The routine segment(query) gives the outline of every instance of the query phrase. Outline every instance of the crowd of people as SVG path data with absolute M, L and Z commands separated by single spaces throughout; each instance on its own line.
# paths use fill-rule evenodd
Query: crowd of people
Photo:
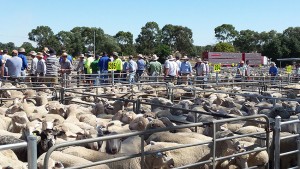
M 113 62 L 114 66 L 114 78 L 119 81 L 127 81 L 130 83 L 138 82 L 143 75 L 147 75 L 153 81 L 157 81 L 159 76 L 164 78 L 164 80 L 180 84 L 189 84 L 188 78 L 195 75 L 197 79 L 204 82 L 207 81 L 210 75 L 210 67 L 207 61 L 202 61 L 202 58 L 197 58 L 194 67 L 187 56 L 175 55 L 169 55 L 163 65 L 158 61 L 159 57 L 154 54 L 150 57 L 147 57 L 141 54 L 137 54 L 137 58 L 136 62 L 131 54 L 129 57 L 119 56 L 117 52 L 113 52 L 110 57 L 105 51 L 101 55 L 95 55 L 90 52 L 79 56 L 78 62 L 76 68 L 73 65 L 73 57 L 64 50 L 60 57 L 56 57 L 56 51 L 52 48 L 45 47 L 42 52 L 38 52 L 32 51 L 28 53 L 32 59 L 29 68 L 25 54 L 25 48 L 19 48 L 19 50 L 13 50 L 9 56 L 7 49 L 0 52 L 0 67 L 1 77 L 6 76 L 8 81 L 9 80 L 16 82 L 25 80 L 27 74 L 29 74 L 31 82 L 43 82 L 50 86 L 58 83 L 58 77 L 65 74 L 68 75 L 73 71 L 83 74 L 87 77 L 83 82 L 93 85 L 98 85 L 99 82 L 108 82 L 109 75 L 110 71 L 109 66 L 109 62 Z M 248 79 L 250 72 L 249 59 L 246 62 L 242 61 L 237 65 L 236 79 Z M 268 73 L 274 78 L 277 76 L 278 72 L 276 65 L 272 63 Z M 175 80 L 180 78 L 180 82 Z M 94 80 L 98 78 L 98 81 Z

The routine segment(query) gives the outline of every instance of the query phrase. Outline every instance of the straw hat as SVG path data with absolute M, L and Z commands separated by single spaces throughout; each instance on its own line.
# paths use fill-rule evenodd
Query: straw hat
M 175 58 L 171 55 L 169 55 L 168 58 L 169 61 L 175 60 Z
M 113 52 L 113 56 L 117 56 L 118 57 L 119 56 L 117 52 Z
M 19 54 L 20 52 L 24 53 L 25 51 L 25 49 L 23 48 L 19 48 Z
M 138 54 L 139 59 L 140 58 L 144 58 L 145 57 L 141 54 Z
M 78 57 L 83 58 L 85 57 L 84 54 L 82 54 Z
M 180 59 L 182 60 L 188 60 L 190 59 L 186 56 L 185 56 Z
M 38 52 L 36 55 L 36 57 L 43 57 L 43 53 L 42 52 Z
M 38 54 L 34 51 L 32 51 L 31 50 L 30 55 L 36 56 Z
M 68 55 L 65 51 L 63 54 L 62 52 L 62 56 L 68 56 Z
M 158 60 L 159 59 L 155 53 L 152 57 L 152 60 Z
M 202 62 L 202 60 L 203 59 L 199 58 L 198 57 L 197 62 Z

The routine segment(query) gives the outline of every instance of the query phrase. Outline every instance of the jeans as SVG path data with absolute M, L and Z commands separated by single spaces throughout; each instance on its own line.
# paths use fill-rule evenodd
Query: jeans
M 129 75 L 129 83 L 135 83 L 135 72 L 130 72 Z
M 20 79 L 21 81 L 25 81 L 26 75 L 26 70 L 21 70 L 21 75 Z
M 101 75 L 100 79 L 101 77 L 101 83 L 107 83 L 108 75 L 108 71 L 107 70 L 103 70 L 99 72 L 101 73 Z
M 99 71 L 91 73 L 93 74 L 94 82 L 93 81 L 94 85 L 94 86 L 98 86 L 100 84 L 99 80 L 100 82 L 100 76 L 99 78 L 100 72 L 101 71 Z

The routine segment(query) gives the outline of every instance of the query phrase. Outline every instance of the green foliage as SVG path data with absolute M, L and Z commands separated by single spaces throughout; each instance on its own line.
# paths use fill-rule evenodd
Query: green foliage
M 14 43 L 12 42 L 8 42 L 10 43 L 0 43 L 0 49 L 6 49 L 10 52 L 15 49 L 16 49 L 16 47 Z
M 259 51 L 260 47 L 259 40 L 260 38 L 259 33 L 248 29 L 249 30 L 241 30 L 239 34 L 235 40 L 234 41 L 234 46 L 241 52 L 255 52 Z
M 238 34 L 238 32 L 236 31 L 234 26 L 230 24 L 222 24 L 222 25 L 217 27 L 214 29 L 215 33 L 215 36 L 218 40 L 222 42 L 226 42 L 230 43 L 235 39 Z
M 38 26 L 37 28 L 32 30 L 28 35 L 29 36 L 29 40 L 33 41 L 37 43 L 37 48 L 40 50 L 42 50 L 43 47 L 52 47 L 56 49 L 60 48 L 60 45 L 58 40 L 55 36 L 51 28 L 47 26 Z
M 163 44 L 159 45 L 155 50 L 155 54 L 159 57 L 159 60 L 158 61 L 163 64 L 168 56 L 172 53 L 172 50 L 171 49 L 168 45 Z
M 235 52 L 235 49 L 233 45 L 229 44 L 230 43 L 219 42 L 219 43 L 215 45 L 214 50 L 214 52 Z
M 158 24 L 155 22 L 147 22 L 145 26 L 141 28 L 141 32 L 136 40 L 136 49 L 138 53 L 146 54 L 150 55 L 149 54 L 155 53 L 154 52 L 156 48 L 160 43 L 160 30 Z
M 168 24 L 169 25 L 165 25 L 162 29 L 162 43 L 169 46 L 173 51 L 179 51 L 184 54 L 187 55 L 194 55 L 195 53 L 195 49 L 193 45 L 193 41 L 192 37 L 193 35 L 192 30 L 186 27 L 179 26 Z
M 35 46 L 34 48 L 33 45 L 29 42 L 24 42 L 20 47 L 24 48 L 27 54 L 31 51 L 34 51 L 35 50 Z
M 119 31 L 114 37 L 117 41 L 117 42 L 119 45 L 121 49 L 122 54 L 125 55 L 134 55 L 136 53 L 135 50 L 133 43 L 133 34 L 129 32 L 127 32 Z

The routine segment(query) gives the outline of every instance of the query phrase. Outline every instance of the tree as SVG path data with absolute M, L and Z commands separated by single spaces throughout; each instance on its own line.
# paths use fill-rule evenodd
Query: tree
M 38 26 L 37 28 L 32 30 L 28 35 L 29 36 L 29 40 L 33 41 L 37 43 L 37 47 L 40 51 L 43 47 L 49 46 L 47 47 L 52 47 L 56 49 L 58 49 L 60 46 L 59 42 L 54 35 L 54 34 L 50 27 L 46 26 Z
M 260 49 L 259 38 L 260 40 L 259 33 L 248 29 L 249 30 L 241 30 L 239 34 L 236 39 L 235 39 L 233 43 L 236 48 L 237 49 L 241 52 L 256 52 Z
M 31 51 L 34 51 L 35 49 L 31 43 L 29 42 L 24 42 L 20 47 L 24 48 L 27 54 L 28 53 Z
M 135 50 L 133 44 L 133 34 L 129 32 L 127 32 L 119 31 L 114 37 L 117 41 L 117 42 L 121 48 L 121 53 L 122 51 L 123 55 L 131 55 L 135 54 Z
M 163 44 L 159 45 L 155 50 L 155 54 L 159 57 L 158 61 L 163 64 L 164 63 L 166 59 L 172 52 L 171 48 L 167 45 Z
M 138 53 L 147 54 L 153 54 L 156 48 L 160 43 L 160 30 L 158 24 L 155 22 L 147 22 L 145 26 L 141 28 L 141 32 L 136 40 L 136 45 L 137 49 L 136 49 Z
M 105 34 L 104 37 L 105 37 L 103 43 L 103 47 L 101 48 L 105 49 L 106 52 L 111 53 L 116 52 L 120 52 L 121 50 L 121 49 L 116 40 L 114 37 L 107 34 Z
M 6 50 L 11 51 L 15 49 L 16 47 L 14 43 L 13 42 L 10 42 L 6 43 L 0 43 L 0 49 L 8 49 Z
M 216 37 L 218 41 L 231 43 L 236 37 L 238 35 L 238 31 L 236 31 L 234 26 L 230 24 L 222 24 L 222 25 L 217 27 L 214 29 L 215 33 L 215 37 Z
M 228 43 L 220 42 L 219 43 L 215 45 L 214 50 L 216 52 L 235 52 L 234 46 Z
M 283 31 L 282 36 L 282 41 L 283 53 L 284 57 L 299 57 L 300 55 L 300 27 L 290 27 Z
M 192 37 L 193 35 L 192 30 L 186 27 L 179 26 L 175 25 L 167 24 L 169 25 L 165 25 L 162 29 L 162 43 L 169 46 L 173 51 L 179 51 L 184 54 L 190 54 L 188 55 L 195 54 L 195 49 L 193 45 L 193 41 Z

